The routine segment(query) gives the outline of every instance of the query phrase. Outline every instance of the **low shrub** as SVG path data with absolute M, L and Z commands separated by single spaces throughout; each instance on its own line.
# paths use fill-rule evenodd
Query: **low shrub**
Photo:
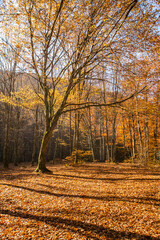
M 68 156 L 65 158 L 65 162 L 67 162 L 67 164 L 83 163 L 84 162 L 92 162 L 93 160 L 92 153 L 91 151 L 75 150 L 72 153 L 72 155 Z M 76 156 L 77 158 L 77 163 L 76 160 Z

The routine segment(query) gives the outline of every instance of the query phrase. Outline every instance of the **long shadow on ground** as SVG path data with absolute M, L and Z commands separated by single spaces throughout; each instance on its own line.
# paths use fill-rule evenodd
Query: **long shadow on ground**
M 92 180 L 90 181 L 95 180 L 112 182 L 123 181 L 160 181 L 160 178 L 149 178 L 145 176 L 144 178 L 131 178 L 128 176 L 120 177 L 116 178 L 108 177 L 100 177 L 102 178 L 95 177 L 81 176 L 69 174 L 55 174 L 53 173 L 48 176 L 50 176 L 51 175 L 56 178 L 67 178 L 72 180 L 74 177 L 74 179 L 78 178 L 76 179 Z M 35 178 L 40 175 L 37 174 L 37 175 L 31 171 L 30 172 L 32 173 L 22 173 L 13 175 L 11 174 L 3 174 L 0 176 L 0 180 L 3 179 L 10 180 L 21 179 L 31 177 L 35 177 Z M 125 175 L 122 173 L 116 173 L 112 172 L 114 173 L 105 174 L 106 176 L 110 174 L 115 174 L 113 175 L 120 174 Z M 151 176 L 159 176 L 159 174 L 151 174 Z M 126 175 L 134 175 L 129 173 Z
M 79 195 L 59 193 L 55 193 L 47 191 L 42 190 L 38 190 L 26 187 L 11 184 L 1 183 L 0 184 L 1 185 L 9 186 L 11 187 L 23 189 L 28 191 L 35 192 L 41 194 L 43 194 L 58 197 L 64 197 L 77 198 L 88 199 L 92 199 L 104 201 L 117 201 L 132 202 L 142 204 L 152 205 L 156 206 L 160 206 L 160 200 L 155 198 L 149 197 L 128 197 L 108 196 L 94 196 L 82 195 L 84 194 Z
M 118 165 L 113 166 L 109 166 L 104 164 L 103 166 L 94 166 L 88 165 L 83 168 L 81 166 L 77 167 L 76 168 L 76 172 L 81 173 L 91 173 L 91 172 L 95 174 L 103 174 L 107 175 L 111 174 L 120 175 L 141 175 L 141 174 L 145 175 L 149 175 L 158 176 L 160 175 L 160 171 L 158 171 L 155 169 L 150 169 L 146 167 L 134 166 L 129 167 L 117 164 Z M 70 168 L 69 171 L 71 172 L 75 172 L 75 170 L 75 168 Z
M 111 178 L 113 177 L 107 178 L 108 177 L 100 178 L 95 177 L 79 176 L 75 175 L 59 174 L 51 174 L 56 177 L 61 177 L 76 178 L 81 179 L 92 180 L 96 181 L 94 180 L 98 180 L 103 181 L 101 180 L 113 182 L 118 181 L 160 181 L 160 178 L 134 178 L 125 177 L 121 178 Z
M 153 237 L 146 235 L 141 235 L 136 233 L 112 230 L 112 229 L 91 223 L 81 222 L 83 221 L 65 219 L 60 217 L 39 216 L 22 212 L 6 210 L 0 209 L 0 214 L 4 214 L 16 217 L 33 220 L 40 221 L 50 225 L 54 227 L 58 227 L 59 229 L 64 228 L 62 229 L 67 229 L 73 232 L 79 233 L 81 235 L 87 236 L 87 237 L 95 240 L 102 239 L 100 237 L 107 237 L 114 240 L 117 239 L 137 239 L 146 240 L 144 239 L 153 240 L 157 240 L 160 238 Z M 95 236 L 95 235 L 99 234 L 99 237 Z

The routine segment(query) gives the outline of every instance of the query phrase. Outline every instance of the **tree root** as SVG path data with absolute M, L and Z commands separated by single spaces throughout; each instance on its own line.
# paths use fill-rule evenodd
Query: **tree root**
M 52 174 L 53 172 L 47 168 L 46 167 L 42 168 L 37 167 L 37 170 L 36 168 L 35 172 L 42 173 Z

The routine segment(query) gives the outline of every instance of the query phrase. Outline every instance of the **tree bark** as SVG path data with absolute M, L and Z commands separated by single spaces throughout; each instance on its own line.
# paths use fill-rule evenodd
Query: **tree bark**
M 3 151 L 3 162 L 4 168 L 9 168 L 9 158 L 10 142 L 10 137 L 11 123 L 11 119 L 12 107 L 10 108 L 7 104 L 6 106 L 6 115 L 5 130 L 4 144 Z
M 44 134 L 41 145 L 38 159 L 38 165 L 36 171 L 37 172 L 52 172 L 46 168 L 46 159 L 48 146 L 51 136 L 51 132 L 49 131 L 48 133 L 47 130 Z
M 38 107 L 36 108 L 35 117 L 35 121 L 34 136 L 33 149 L 32 156 L 32 160 L 31 165 L 34 166 L 35 160 L 36 150 L 37 142 L 37 138 L 38 124 Z
M 141 163 L 144 163 L 143 155 L 144 157 L 143 152 L 143 146 L 142 133 L 141 129 L 139 116 L 138 105 L 138 100 L 136 96 L 136 113 L 137 123 L 138 133 L 139 147 L 139 156 Z
M 110 159 L 110 158 L 109 143 L 109 136 L 108 121 L 108 117 L 106 113 L 105 123 L 106 127 L 106 159 L 109 163 Z M 107 108 L 106 111 L 107 113 Z
M 94 162 L 95 158 L 94 149 L 94 144 L 92 130 L 92 121 L 90 107 L 89 110 L 89 128 L 90 142 L 90 146 L 92 154 L 92 159 Z

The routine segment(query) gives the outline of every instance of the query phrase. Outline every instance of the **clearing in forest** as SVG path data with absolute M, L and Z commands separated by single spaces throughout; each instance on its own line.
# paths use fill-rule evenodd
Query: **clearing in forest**
M 58 239 L 67 240 L 71 239 L 75 240 L 108 239 L 160 239 L 160 168 L 147 168 L 129 164 L 118 164 L 94 163 L 92 164 L 85 164 L 77 167 L 60 165 L 50 167 L 54 174 L 39 174 L 34 172 L 34 168 L 22 166 L 8 170 L 0 170 L 0 239 L 23 239 L 27 240 L 32 239 L 41 240 Z

